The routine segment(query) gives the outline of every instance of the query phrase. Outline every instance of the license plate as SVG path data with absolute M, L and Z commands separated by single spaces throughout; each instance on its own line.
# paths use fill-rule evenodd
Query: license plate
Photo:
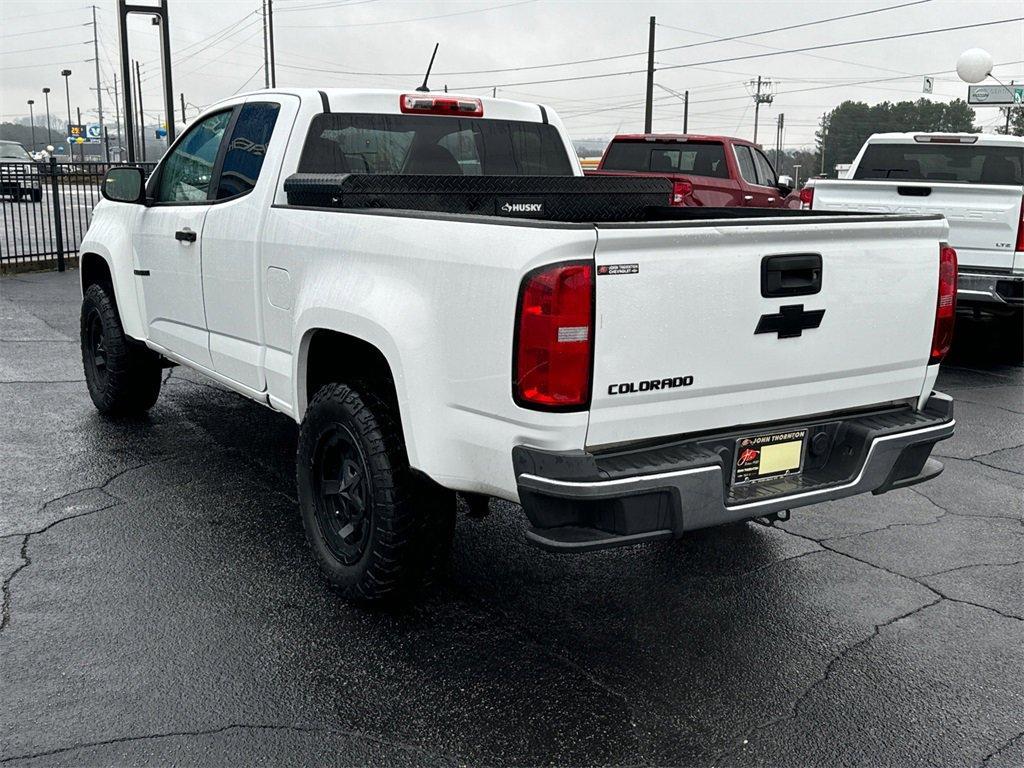
M 807 430 L 801 429 L 739 438 L 736 443 L 733 484 L 743 484 L 768 480 L 800 474 L 804 459 Z

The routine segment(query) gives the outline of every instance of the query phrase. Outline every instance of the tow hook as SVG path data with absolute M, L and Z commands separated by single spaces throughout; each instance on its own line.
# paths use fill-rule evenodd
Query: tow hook
M 787 509 L 775 512 L 765 516 L 754 518 L 752 522 L 768 527 L 774 527 L 777 522 L 785 522 L 789 520 L 791 516 L 791 511 Z

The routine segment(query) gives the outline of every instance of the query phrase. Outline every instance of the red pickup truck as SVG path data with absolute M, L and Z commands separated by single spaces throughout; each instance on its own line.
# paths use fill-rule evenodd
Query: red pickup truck
M 723 136 L 668 134 L 633 134 L 615 136 L 606 149 L 596 170 L 584 171 L 588 175 L 652 176 L 672 179 L 673 185 L 671 205 L 719 207 L 800 208 L 800 197 L 793 193 L 792 180 L 787 176 L 778 176 L 769 160 L 758 146 L 745 140 Z

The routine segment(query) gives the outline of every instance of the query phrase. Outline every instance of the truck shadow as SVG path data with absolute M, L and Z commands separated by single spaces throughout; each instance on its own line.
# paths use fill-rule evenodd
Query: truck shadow
M 1011 319 L 990 317 L 974 318 L 967 316 L 958 316 L 955 327 L 952 348 L 945 362 L 950 365 L 983 369 L 1006 365 L 1020 365 L 1024 359 L 1024 323 L 1015 324 Z

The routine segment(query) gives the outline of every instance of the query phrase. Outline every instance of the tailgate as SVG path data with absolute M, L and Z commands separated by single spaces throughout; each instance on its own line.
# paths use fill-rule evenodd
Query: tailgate
M 594 446 L 762 423 L 919 397 L 925 377 L 935 316 L 939 247 L 947 226 L 940 218 L 899 219 L 875 217 L 737 221 L 729 222 L 598 226 L 593 397 L 587 445 Z M 821 255 L 820 292 L 774 299 L 762 297 L 762 260 L 767 257 Z M 824 310 L 818 328 L 793 328 L 814 322 L 816 310 Z M 783 331 L 755 332 L 761 322 L 766 329 L 781 323 Z M 802 306 L 802 310 L 782 312 L 781 307 Z M 783 337 L 787 329 L 800 336 Z
M 858 180 L 854 181 L 818 181 L 814 188 L 814 209 L 821 211 L 850 211 L 894 214 L 942 214 L 950 224 L 949 243 L 957 250 L 960 267 L 977 267 L 1009 269 L 1013 266 L 1015 245 L 1021 218 L 1022 198 L 1024 191 L 1021 187 L 959 183 L 955 184 Z

